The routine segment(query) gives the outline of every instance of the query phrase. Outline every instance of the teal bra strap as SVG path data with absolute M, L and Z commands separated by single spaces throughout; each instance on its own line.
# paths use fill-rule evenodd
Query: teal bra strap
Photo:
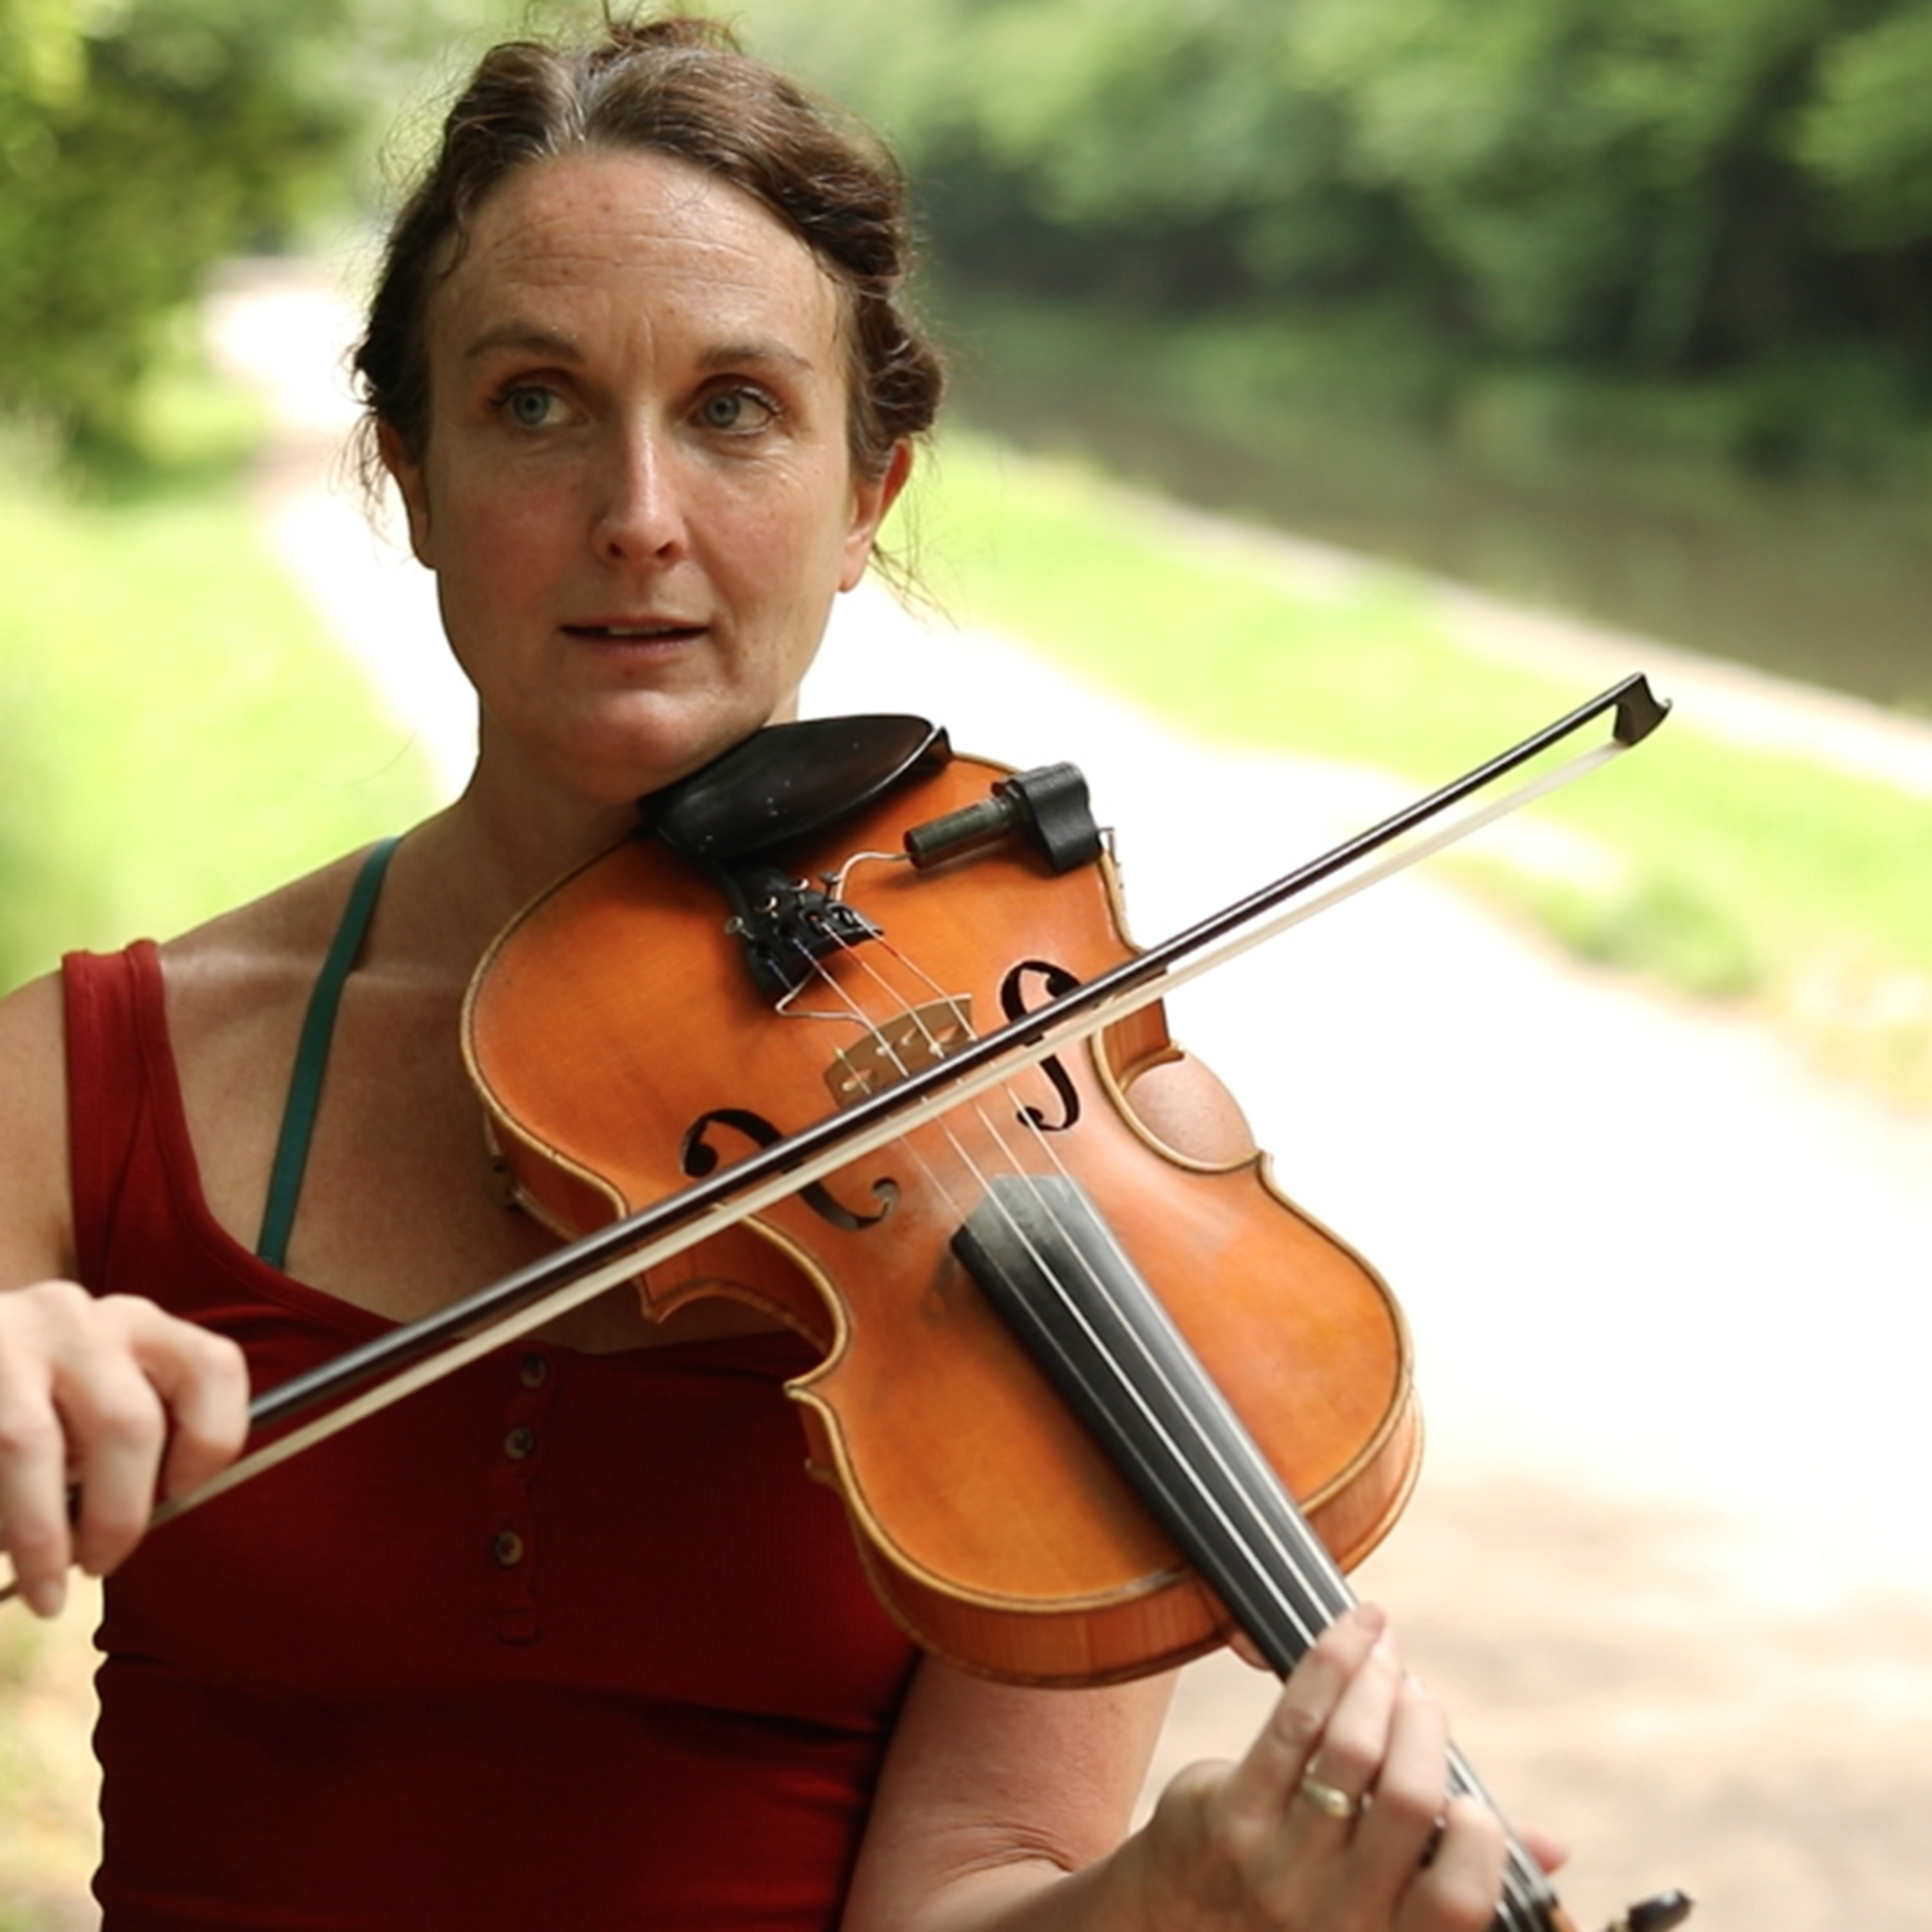
M 284 1269 L 289 1240 L 315 1124 L 322 1082 L 343 987 L 356 962 L 390 859 L 400 839 L 392 836 L 374 846 L 363 862 L 308 1005 L 286 1104 L 256 1254 L 278 1270 Z

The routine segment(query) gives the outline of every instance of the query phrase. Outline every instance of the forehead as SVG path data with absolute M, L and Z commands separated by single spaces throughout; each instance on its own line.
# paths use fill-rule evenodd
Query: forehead
M 734 185 L 674 156 L 640 152 L 574 155 L 525 166 L 500 184 L 476 215 L 466 246 L 434 299 L 431 334 L 460 355 L 479 334 L 516 321 L 592 328 L 667 330 L 728 340 L 749 332 L 836 374 L 844 318 L 843 292 L 806 244 L 762 206 Z

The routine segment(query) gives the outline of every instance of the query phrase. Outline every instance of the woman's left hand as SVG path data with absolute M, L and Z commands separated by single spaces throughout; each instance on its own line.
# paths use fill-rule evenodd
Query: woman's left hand
M 1406 1675 L 1379 1610 L 1358 1606 L 1326 1631 L 1290 1675 L 1260 1735 L 1239 1762 L 1196 1764 L 1172 1779 L 1144 1829 L 1127 1836 L 1122 1828 L 1142 1780 L 1165 1700 L 1147 1683 L 1084 1692 L 1027 1690 L 922 1666 L 888 1761 L 842 1932 L 1489 1932 L 1499 1903 L 1506 1852 L 1503 1826 L 1480 1802 L 1449 1796 L 1448 1726 L 1442 1707 Z M 1561 1862 L 1562 1848 L 1542 1834 L 1523 1834 L 1528 1850 L 1549 1870 Z
M 1504 1831 L 1480 1802 L 1448 1796 L 1448 1724 L 1442 1707 L 1406 1676 L 1379 1611 L 1360 1606 L 1331 1626 L 1293 1672 L 1263 1731 L 1238 1763 L 1190 1766 L 1168 1785 L 1147 1829 L 1122 1852 L 1139 1867 L 1144 1925 L 1172 1932 L 1484 1932 L 1496 1912 L 1505 1856 Z

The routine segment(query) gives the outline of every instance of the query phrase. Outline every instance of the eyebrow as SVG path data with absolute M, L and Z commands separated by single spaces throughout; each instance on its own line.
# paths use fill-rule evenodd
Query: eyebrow
M 514 320 L 487 328 L 464 350 L 463 360 L 471 364 L 500 351 L 512 350 L 544 356 L 574 364 L 582 360 L 582 352 L 574 339 L 536 324 Z M 806 372 L 816 367 L 809 356 L 785 344 L 768 340 L 749 340 L 722 343 L 704 352 L 698 359 L 702 368 L 712 370 L 746 364 L 778 364 Z
M 464 362 L 473 362 L 500 350 L 512 350 L 549 356 L 573 363 L 580 360 L 580 351 L 572 339 L 534 324 L 514 320 L 490 328 L 470 342 L 462 353 Z
M 714 368 L 746 364 L 776 364 L 801 370 L 810 370 L 815 366 L 809 356 L 783 343 L 751 340 L 721 344 L 704 353 L 699 359 L 703 367 Z

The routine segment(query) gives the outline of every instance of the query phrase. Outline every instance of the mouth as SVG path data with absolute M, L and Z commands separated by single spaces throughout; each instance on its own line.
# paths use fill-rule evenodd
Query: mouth
M 644 620 L 626 622 L 566 623 L 562 627 L 566 634 L 591 642 L 622 644 L 658 644 L 686 641 L 703 634 L 705 626 L 667 620 Z

